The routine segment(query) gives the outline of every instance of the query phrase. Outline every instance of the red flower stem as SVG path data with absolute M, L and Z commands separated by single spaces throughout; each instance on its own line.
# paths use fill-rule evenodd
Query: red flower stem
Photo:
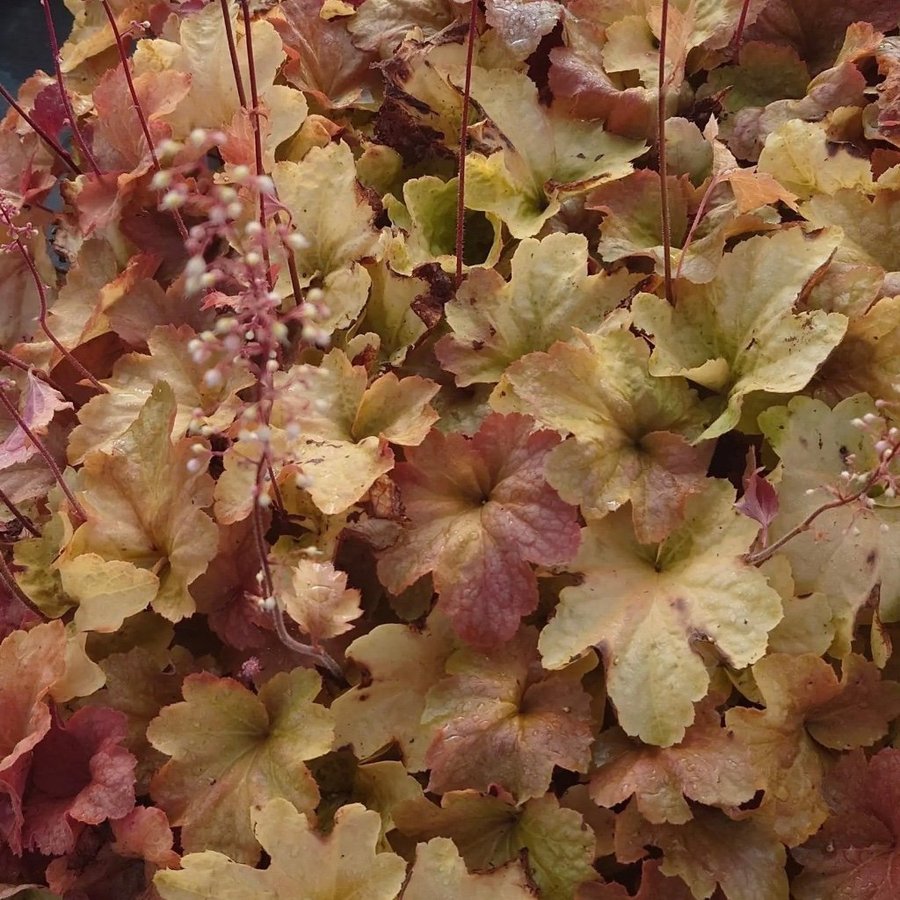
M 151 155 L 154 167 L 158 172 L 160 164 L 154 148 L 152 139 L 142 106 L 138 98 L 128 63 L 127 53 L 114 15 L 107 0 L 100 0 L 112 30 L 114 36 L 123 70 L 136 112 Z
M 102 174 L 82 135 L 69 97 L 65 87 L 59 60 L 60 55 L 58 41 L 49 5 L 49 0 L 40 0 L 44 11 L 54 63 L 56 77 L 61 97 L 76 143 L 96 176 L 102 179 Z
M 746 22 L 748 16 L 750 4 L 750 0 L 743 0 L 742 7 L 737 26 L 734 39 L 735 43 L 735 59 L 739 63 L 743 38 Z
M 258 177 L 262 177 L 265 173 L 263 161 L 262 138 L 260 124 L 259 100 L 252 37 L 252 22 L 249 7 L 248 0 L 239 0 L 242 12 L 245 30 L 245 37 L 249 76 L 252 108 L 249 110 L 253 127 L 256 173 Z M 270 290 L 274 287 L 268 241 L 264 239 L 261 243 L 264 259 L 267 282 Z M 259 222 L 263 230 L 262 235 L 266 234 L 267 221 L 265 195 L 263 191 L 259 189 Z
M 20 106 L 16 100 L 4 86 L 0 83 L 0 94 L 46 144 L 51 150 L 70 170 L 76 176 L 82 174 L 82 170 L 77 165 L 69 154 L 59 143 L 34 121 L 28 113 Z
M 465 231 L 465 189 L 466 167 L 467 135 L 471 90 L 471 81 L 476 31 L 478 3 L 472 0 L 471 4 L 467 40 L 466 63 L 459 139 L 458 162 L 458 175 L 455 255 L 456 259 L 455 284 L 459 288 L 463 275 L 463 262 Z
M 747 554 L 744 559 L 748 564 L 759 566 L 770 558 L 787 543 L 807 530 L 820 515 L 829 510 L 841 507 L 864 497 L 877 481 L 880 473 L 877 467 L 871 475 L 867 478 L 862 487 L 849 496 L 840 496 L 833 500 L 825 503 L 813 510 L 799 523 L 787 532 L 775 542 L 755 553 Z
M 51 342 L 76 369 L 83 376 L 95 387 L 105 394 L 107 390 L 84 366 L 56 337 L 47 324 L 48 306 L 45 287 L 29 251 L 20 238 L 4 205 L 0 203 L 0 214 L 6 222 L 15 243 L 30 271 L 38 291 L 40 307 L 39 322 L 42 330 Z
M 663 245 L 665 296 L 670 305 L 674 303 L 671 261 L 671 229 L 667 177 L 666 120 L 666 59 L 669 4 L 667 0 L 663 0 L 659 45 L 659 61 L 657 113 L 658 131 L 658 150 L 660 183 L 661 225 Z
M 222 10 L 225 27 L 227 41 L 240 105 L 244 108 L 248 107 L 238 59 L 235 40 L 228 2 L 228 0 L 220 0 L 220 5 Z
M 10 366 L 26 372 L 31 371 L 32 367 L 26 363 L 5 351 L 0 350 L 0 361 Z
M 0 362 L 25 372 L 32 372 L 35 376 L 49 385 L 71 401 L 72 399 L 66 393 L 47 373 L 24 362 L 6 351 L 0 350 Z
M 114 15 L 107 0 L 101 0 L 105 12 L 113 32 L 122 67 L 132 99 L 134 107 L 147 143 L 155 171 L 161 171 L 161 165 L 156 153 L 149 127 L 143 108 L 137 94 L 130 69 L 126 49 Z M 189 240 L 188 230 L 178 209 L 171 209 L 183 241 Z
M 14 576 L 1 552 L 0 555 L 0 581 L 2 581 L 11 594 L 15 596 L 25 606 L 39 617 L 42 621 L 49 621 L 49 617 L 25 594 L 15 580 Z
M 40 531 L 34 525 L 29 518 L 22 513 L 11 499 L 0 489 L 0 500 L 10 511 L 23 528 L 29 532 L 35 537 L 41 537 Z
M 7 396 L 5 391 L 0 387 L 0 403 L 16 422 L 44 459 L 76 514 L 82 521 L 86 521 L 87 517 L 84 510 L 78 502 L 65 480 L 62 473 L 52 455 L 40 439 L 34 433 L 19 413 L 15 406 Z

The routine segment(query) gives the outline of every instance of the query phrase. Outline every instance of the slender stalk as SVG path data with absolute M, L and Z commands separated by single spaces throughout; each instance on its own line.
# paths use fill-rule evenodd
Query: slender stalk
M 339 666 L 328 653 L 321 649 L 297 640 L 288 632 L 281 607 L 275 594 L 274 585 L 262 523 L 262 512 L 258 500 L 263 488 L 262 478 L 268 464 L 268 453 L 264 449 L 257 467 L 256 489 L 254 495 L 253 525 L 255 542 L 260 560 L 265 596 L 274 602 L 271 612 L 276 633 L 283 644 L 295 652 L 310 659 L 316 664 L 321 666 L 338 679 L 343 679 L 343 674 Z
M 476 0 L 472 0 L 471 5 L 467 41 L 466 64 L 459 139 L 458 162 L 458 176 L 455 253 L 456 257 L 455 284 L 458 289 L 462 281 L 465 228 L 465 189 L 466 167 L 467 133 L 471 91 L 471 82 L 478 7 Z
M 15 580 L 14 576 L 1 552 L 0 555 L 0 579 L 9 591 L 14 596 L 43 621 L 48 621 L 49 617 L 25 594 Z
M 69 97 L 65 87 L 59 60 L 60 53 L 57 36 L 50 9 L 48 0 L 40 0 L 44 11 L 54 64 L 56 77 L 61 97 L 75 140 L 85 159 L 97 177 L 102 178 L 102 173 L 98 166 L 96 161 L 87 145 L 81 132 Z
M 242 12 L 245 30 L 245 37 L 252 106 L 250 112 L 253 127 L 256 173 L 259 178 L 265 174 L 263 162 L 262 137 L 261 133 L 258 88 L 256 75 L 252 36 L 252 22 L 249 7 L 248 0 L 239 0 Z M 270 291 L 273 287 L 270 254 L 267 239 L 261 242 L 265 264 L 266 276 Z M 259 189 L 259 222 L 263 230 L 261 234 L 266 235 L 267 220 L 265 193 Z
M 220 4 L 222 11 L 225 27 L 226 35 L 233 72 L 235 77 L 236 87 L 240 104 L 242 108 L 247 108 L 247 101 L 244 87 L 241 75 L 229 6 L 228 0 L 220 0 Z
M 742 44 L 743 36 L 749 11 L 750 4 L 750 0 L 743 0 L 742 7 L 737 26 L 734 39 L 735 45 L 735 59 L 739 63 Z
M 671 261 L 671 229 L 667 177 L 666 120 L 666 100 L 667 96 L 666 73 L 667 35 L 668 30 L 669 4 L 668 0 L 663 0 L 659 45 L 659 77 L 657 107 L 659 172 L 660 180 L 661 224 L 663 246 L 665 295 L 670 304 L 674 304 Z
M 297 640 L 288 633 L 283 612 L 276 599 L 276 604 L 272 612 L 273 619 L 277 635 L 284 645 L 300 655 L 308 657 L 316 664 L 327 670 L 330 674 L 341 681 L 345 680 L 343 672 L 335 660 L 325 651 Z
M 48 308 L 46 289 L 29 251 L 22 241 L 14 225 L 4 202 L 0 202 L 0 212 L 8 227 L 18 249 L 30 271 L 38 292 L 40 308 L 39 323 L 43 332 L 54 345 L 75 368 L 84 377 L 96 388 L 105 394 L 108 390 L 86 368 L 56 337 L 47 324 Z
M 799 523 L 783 535 L 778 540 L 755 553 L 749 554 L 745 557 L 747 563 L 758 566 L 769 559 L 788 542 L 807 530 L 820 515 L 829 510 L 841 507 L 857 500 L 866 495 L 878 479 L 880 473 L 877 468 L 857 491 L 846 497 L 841 496 L 818 507 L 811 512 Z
M 156 152 L 142 105 L 137 94 L 128 62 L 128 58 L 125 46 L 114 15 L 107 0 L 101 0 L 105 12 L 114 36 L 122 67 L 135 110 L 148 146 L 153 165 L 155 171 L 161 171 L 161 165 Z M 183 240 L 187 241 L 189 237 L 187 228 L 179 210 L 176 208 L 171 210 Z
M 138 97 L 128 63 L 126 49 L 114 15 L 107 0 L 100 0 L 112 30 L 119 54 L 122 67 L 137 115 L 150 152 L 154 167 L 158 171 L 160 167 L 160 163 L 156 154 L 149 128 L 143 109 Z
M 20 105 L 8 90 L 0 83 L 0 94 L 20 116 L 45 143 L 51 150 L 70 170 L 76 176 L 82 174 L 82 170 L 76 164 L 69 153 L 32 118 Z
M 10 511 L 23 528 L 36 537 L 41 537 L 40 532 L 34 525 L 29 518 L 22 513 L 11 499 L 0 489 L 0 500 Z
M 76 514 L 80 517 L 82 521 L 86 521 L 87 517 L 85 512 L 75 497 L 65 480 L 62 473 L 52 455 L 44 444 L 30 428 L 6 394 L 5 390 L 0 387 L 0 403 L 11 417 L 15 420 L 18 426 L 33 444 L 45 461 Z

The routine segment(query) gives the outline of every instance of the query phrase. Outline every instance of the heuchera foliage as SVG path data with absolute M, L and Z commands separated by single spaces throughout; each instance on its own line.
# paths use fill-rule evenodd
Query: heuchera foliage
M 27 79 L 0 124 L 0 897 L 88 900 L 350 900 L 625 900 L 893 900 L 900 895 L 900 662 L 893 652 L 900 612 L 900 4 L 886 0 L 65 0 L 76 19 L 53 70 Z

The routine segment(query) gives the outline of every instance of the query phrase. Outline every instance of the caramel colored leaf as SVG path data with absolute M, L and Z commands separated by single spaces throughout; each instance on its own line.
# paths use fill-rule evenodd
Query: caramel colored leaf
M 308 286 L 314 278 L 320 279 L 328 314 L 315 323 L 327 332 L 347 326 L 358 316 L 366 301 L 371 281 L 361 261 L 381 255 L 379 232 L 373 225 L 374 213 L 356 176 L 356 169 L 351 149 L 344 142 L 323 147 L 313 147 L 301 162 L 282 161 L 275 164 L 271 174 L 280 200 L 289 210 L 293 225 L 309 243 L 305 248 L 293 252 L 301 286 Z M 284 282 L 286 292 L 290 290 L 290 283 L 285 275 Z
M 649 352 L 644 342 L 630 333 L 628 316 L 613 313 L 598 334 L 588 335 L 578 331 L 569 343 L 556 343 L 548 353 L 532 353 L 508 368 L 491 399 L 495 409 L 527 413 L 542 424 L 573 437 L 550 452 L 545 469 L 548 480 L 566 502 L 579 503 L 585 516 L 600 517 L 630 500 L 636 534 L 641 542 L 661 541 L 681 520 L 686 499 L 704 489 L 712 444 L 692 447 L 689 441 L 696 438 L 709 417 L 684 379 L 677 377 L 653 377 L 648 370 Z
M 452 840 L 445 838 L 436 837 L 424 844 L 419 844 L 416 853 L 416 860 L 408 883 L 403 893 L 404 900 L 455 900 L 463 896 L 472 900 L 526 900 L 535 896 L 520 863 L 516 861 L 484 873 L 469 874 Z
M 632 161 L 647 149 L 642 142 L 607 133 L 595 123 L 583 122 L 548 110 L 539 103 L 537 86 L 524 74 L 511 69 L 485 69 L 475 66 L 472 71 L 471 95 L 506 138 L 507 148 L 488 156 L 472 152 L 467 158 L 466 207 L 497 214 L 517 239 L 535 235 L 545 222 L 560 209 L 562 196 L 582 193 L 601 183 L 625 176 L 632 170 Z
M 787 876 L 784 870 L 786 854 L 784 848 L 770 832 L 752 821 L 734 822 L 718 810 L 698 809 L 692 821 L 681 825 L 653 825 L 641 819 L 633 802 L 617 819 L 616 841 L 618 858 L 622 861 L 636 861 L 645 855 L 647 846 L 658 847 L 663 855 L 659 870 L 662 874 L 682 879 L 691 889 L 695 898 L 710 898 L 718 885 L 728 900 L 788 900 L 789 893 Z
M 876 665 L 854 654 L 845 658 L 840 682 L 831 666 L 812 654 L 793 656 L 772 653 L 754 666 L 753 676 L 765 702 L 765 710 L 730 709 L 725 720 L 741 742 L 749 748 L 764 776 L 765 797 L 753 816 L 791 847 L 811 836 L 828 816 L 821 788 L 828 760 L 821 747 L 846 750 L 873 744 L 886 733 L 890 722 L 900 713 L 900 684 L 882 680 Z
M 268 868 L 261 870 L 236 862 L 221 853 L 209 850 L 184 856 L 181 871 L 169 870 L 157 873 L 154 883 L 163 900 L 196 900 L 213 897 L 223 900 L 296 900 L 300 884 L 304 900 L 351 900 L 362 897 L 373 900 L 395 900 L 404 880 L 405 862 L 393 853 L 377 853 L 376 848 L 380 825 L 378 814 L 357 804 L 342 807 L 335 815 L 334 830 L 326 837 L 318 835 L 305 817 L 287 800 L 275 797 L 253 813 L 255 837 L 272 859 Z
M 493 784 L 501 786 L 520 801 L 543 795 L 548 789 L 554 765 L 577 772 L 586 770 L 591 739 L 590 696 L 581 688 L 581 677 L 592 664 L 590 660 L 560 672 L 544 673 L 538 666 L 535 630 L 526 627 L 504 646 L 486 655 L 467 648 L 457 651 L 447 660 L 447 676 L 430 690 L 421 721 L 438 729 L 426 759 L 432 771 L 428 789 L 437 793 L 462 789 L 489 790 Z
M 608 729 L 599 736 L 593 750 L 594 764 L 590 789 L 593 800 L 602 806 L 612 807 L 634 796 L 638 811 L 651 823 L 683 824 L 693 816 L 687 800 L 720 807 L 736 806 L 751 799 L 759 786 L 760 776 L 755 770 L 749 750 L 736 739 L 733 732 L 721 726 L 720 717 L 712 705 L 699 708 L 694 722 L 681 742 L 669 748 L 652 747 L 630 740 L 617 729 Z
M 67 450 L 71 464 L 82 462 L 86 454 L 93 450 L 107 451 L 132 426 L 151 395 L 154 385 L 160 381 L 166 382 L 174 394 L 176 409 L 171 431 L 173 438 L 181 438 L 194 418 L 194 409 L 200 409 L 202 414 L 196 422 L 216 430 L 224 429 L 232 422 L 242 406 L 236 393 L 252 384 L 252 378 L 242 365 L 228 366 L 228 374 L 221 385 L 209 386 L 204 379 L 205 373 L 223 359 L 224 353 L 215 353 L 203 364 L 194 362 L 187 348 L 188 342 L 196 336 L 190 327 L 158 326 L 148 337 L 149 355 L 138 353 L 127 354 L 118 361 L 110 378 L 105 381 L 107 392 L 94 397 L 79 410 L 80 425 L 73 431 Z
M 211 501 L 212 480 L 204 471 L 188 471 L 187 461 L 196 458 L 189 437 L 172 444 L 171 435 L 176 415 L 176 402 L 172 389 L 164 382 L 157 382 L 133 424 L 104 451 L 94 451 L 85 459 L 81 472 L 81 501 L 87 512 L 88 520 L 76 530 L 67 552 L 73 557 L 91 552 L 108 561 L 119 560 L 151 571 L 160 583 L 152 602 L 154 610 L 175 622 L 193 613 L 195 605 L 187 587 L 204 571 L 217 550 L 218 528 L 203 510 Z
M 335 718 L 335 746 L 351 744 L 358 758 L 369 759 L 394 741 L 398 744 L 408 771 L 415 772 L 426 770 L 425 755 L 436 729 L 434 725 L 421 723 L 427 693 L 444 675 L 445 663 L 455 644 L 447 621 L 438 613 L 432 613 L 424 630 L 398 624 L 383 624 L 354 641 L 347 650 L 347 655 L 366 674 L 363 681 L 337 698 L 331 708 Z

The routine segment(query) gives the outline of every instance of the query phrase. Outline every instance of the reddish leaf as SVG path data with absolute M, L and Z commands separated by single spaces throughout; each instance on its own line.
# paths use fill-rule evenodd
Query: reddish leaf
M 270 20 L 281 35 L 288 58 L 283 73 L 287 81 L 312 96 L 325 108 L 372 105 L 376 83 L 372 68 L 374 54 L 359 50 L 353 45 L 345 25 L 340 21 L 326 21 L 319 15 L 323 0 L 285 0 Z
M 743 478 L 744 495 L 735 503 L 735 508 L 745 515 L 759 523 L 761 527 L 761 538 L 764 546 L 768 541 L 768 527 L 779 512 L 779 496 L 773 485 L 760 474 L 765 469 L 756 466 L 755 449 L 751 447 L 748 452 L 746 469 Z
M 0 835 L 16 854 L 22 851 L 21 831 L 23 823 L 22 796 L 27 778 L 31 750 L 45 737 L 50 727 L 50 714 L 45 698 L 54 682 L 64 674 L 66 638 L 62 623 L 56 622 L 37 626 L 28 632 L 17 631 L 7 637 L 0 646 Z
M 900 893 L 900 750 L 884 749 L 867 762 L 862 750 L 841 758 L 825 785 L 825 796 L 832 814 L 818 833 L 791 854 L 806 868 L 793 883 L 793 896 L 800 900 L 894 900 Z
M 531 432 L 532 419 L 518 415 L 489 415 L 474 438 L 432 431 L 420 447 L 407 449 L 407 462 L 394 470 L 409 523 L 396 544 L 381 555 L 377 571 L 385 587 L 397 594 L 431 571 L 440 604 L 463 640 L 483 649 L 507 641 L 515 634 L 521 617 L 533 611 L 538 601 L 537 582 L 529 563 L 561 565 L 573 557 L 580 539 L 575 508 L 564 503 L 543 478 L 545 458 L 561 438 L 553 431 Z
M 64 854 L 74 849 L 77 836 L 83 824 L 97 824 L 126 815 L 134 806 L 134 777 L 135 759 L 122 745 L 127 729 L 125 716 L 117 711 L 98 707 L 84 707 L 64 723 L 54 722 L 49 732 L 34 751 L 29 782 L 23 805 L 24 816 L 23 841 L 26 847 L 47 854 Z

